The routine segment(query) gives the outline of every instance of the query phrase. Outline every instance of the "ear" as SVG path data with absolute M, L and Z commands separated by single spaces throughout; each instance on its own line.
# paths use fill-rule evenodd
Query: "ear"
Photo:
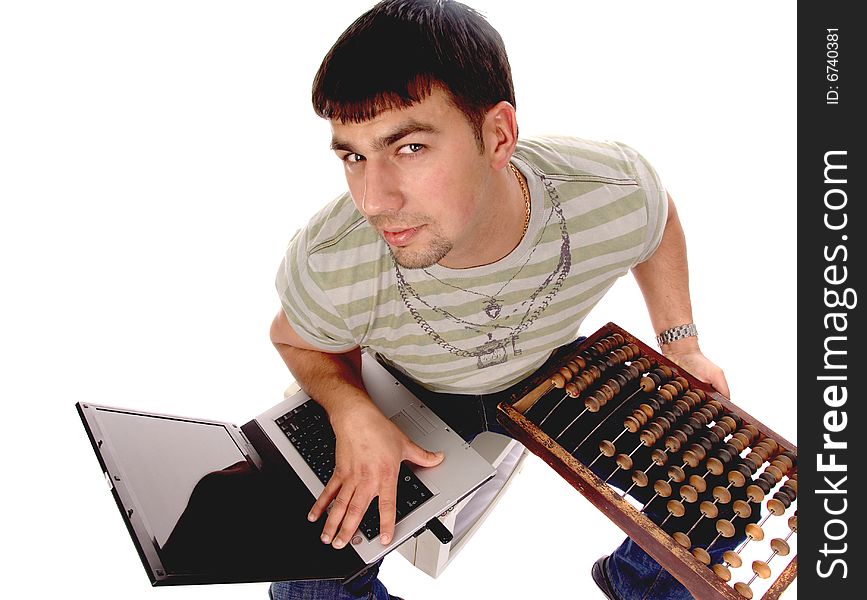
M 518 132 L 515 108 L 508 101 L 502 101 L 487 111 L 482 128 L 482 133 L 485 146 L 485 151 L 489 157 L 492 168 L 498 170 L 506 167 L 515 149 Z

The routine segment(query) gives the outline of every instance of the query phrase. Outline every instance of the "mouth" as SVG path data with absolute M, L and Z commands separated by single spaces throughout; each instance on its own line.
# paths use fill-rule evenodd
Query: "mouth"
M 413 240 L 424 225 L 408 228 L 388 228 L 382 230 L 382 234 L 385 240 L 390 246 L 397 247 L 402 247 L 407 245 Z

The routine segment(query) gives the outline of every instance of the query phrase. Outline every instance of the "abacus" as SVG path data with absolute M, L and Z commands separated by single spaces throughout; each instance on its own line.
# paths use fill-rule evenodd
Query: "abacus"
M 790 539 L 796 532 L 797 448 L 705 384 L 612 322 L 607 324 L 527 382 L 523 390 L 498 406 L 498 420 L 517 439 L 559 473 L 699 599 L 743 600 L 755 597 L 752 587 L 756 579 L 770 580 L 775 557 L 793 556 L 767 589 L 762 600 L 777 599 L 796 576 L 797 556 L 791 552 Z M 782 533 L 770 540 L 767 554 L 759 547 L 771 523 Z M 746 556 L 761 553 L 751 562 Z

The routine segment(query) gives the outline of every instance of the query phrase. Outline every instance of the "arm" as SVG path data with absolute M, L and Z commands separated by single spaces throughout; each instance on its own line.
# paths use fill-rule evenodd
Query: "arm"
M 668 217 L 660 244 L 652 256 L 632 269 L 635 278 L 643 294 L 654 330 L 659 333 L 671 327 L 693 322 L 689 290 L 689 278 L 685 238 L 672 198 L 668 195 Z M 723 371 L 703 355 L 696 337 L 689 337 L 664 345 L 661 349 L 664 355 L 700 379 L 712 384 L 719 392 L 728 398 L 730 393 Z
M 373 497 L 379 496 L 381 543 L 386 544 L 391 541 L 395 525 L 397 477 L 400 463 L 404 459 L 423 466 L 435 466 L 442 461 L 443 455 L 429 452 L 416 445 L 381 413 L 371 400 L 364 387 L 361 376 L 361 353 L 359 348 L 338 354 L 324 352 L 304 341 L 291 327 L 281 309 L 272 323 L 270 334 L 272 342 L 301 387 L 325 409 L 336 435 L 336 458 L 334 474 L 312 508 L 308 517 L 312 521 L 317 520 L 331 503 L 321 539 L 337 548 L 345 546 L 355 532 Z

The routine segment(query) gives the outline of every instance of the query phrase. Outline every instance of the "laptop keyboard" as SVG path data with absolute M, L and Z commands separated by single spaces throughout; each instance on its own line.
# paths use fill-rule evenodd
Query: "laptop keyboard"
M 333 473 L 335 466 L 335 435 L 323 408 L 312 399 L 274 420 L 323 484 L 327 484 Z M 431 497 L 432 493 L 405 464 L 401 463 L 398 479 L 397 492 L 396 521 L 398 522 Z M 379 536 L 379 519 L 378 496 L 371 503 L 361 521 L 359 529 L 369 541 Z

